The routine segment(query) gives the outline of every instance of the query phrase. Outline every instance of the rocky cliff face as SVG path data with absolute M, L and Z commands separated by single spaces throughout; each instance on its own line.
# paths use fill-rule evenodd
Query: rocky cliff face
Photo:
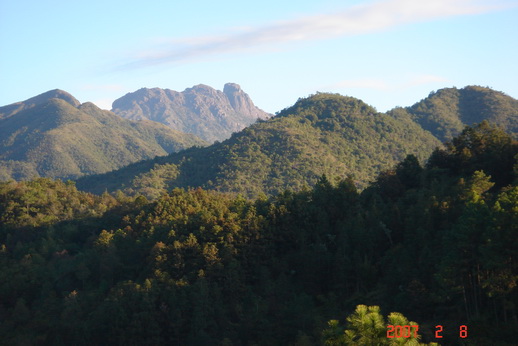
M 144 88 L 124 96 L 114 101 L 112 111 L 125 118 L 135 120 L 147 119 L 163 123 L 178 131 L 194 134 L 201 138 L 210 142 L 217 140 L 221 141 L 229 137 L 233 133 L 241 130 L 254 122 L 259 118 L 264 119 L 269 118 L 269 114 L 256 107 L 248 95 L 242 90 L 238 84 L 227 83 L 222 92 L 209 86 L 200 84 L 180 92 L 167 89 L 154 88 L 150 89 Z

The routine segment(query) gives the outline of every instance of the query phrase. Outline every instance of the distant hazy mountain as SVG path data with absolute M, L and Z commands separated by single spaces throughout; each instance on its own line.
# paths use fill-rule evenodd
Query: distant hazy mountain
M 147 119 L 163 123 L 176 130 L 187 133 L 191 133 L 207 141 L 212 142 L 216 140 L 220 141 L 229 138 L 233 132 L 237 132 L 259 119 L 268 119 L 269 114 L 256 107 L 248 95 L 237 84 L 226 83 L 222 92 L 205 85 L 198 85 L 180 92 L 167 89 L 153 88 L 154 89 L 143 88 L 133 93 L 129 93 L 113 102 L 113 112 L 125 118 L 133 120 Z
M 104 111 L 91 103 L 80 104 L 72 95 L 60 90 L 52 90 L 23 102 L 0 107 L 0 180 L 13 179 L 26 179 L 40 176 L 64 178 L 74 178 L 87 174 L 107 172 L 140 160 L 152 158 L 158 155 L 163 155 L 195 145 L 207 144 L 195 136 L 175 131 L 161 124 L 149 121 L 135 122 L 124 119 L 108 111 Z
M 392 110 L 392 114 L 399 113 L 403 110 L 409 113 L 415 121 L 442 141 L 447 141 L 459 134 L 466 125 L 471 125 L 486 120 L 501 127 L 516 138 L 518 134 L 518 100 L 498 91 L 478 86 L 468 86 L 462 89 L 452 88 L 440 89 L 414 105 L 403 109 Z
M 78 187 L 89 191 L 98 192 L 126 187 L 153 197 L 172 187 L 201 186 L 207 188 L 242 193 L 252 196 L 262 192 L 275 194 L 287 188 L 300 189 L 306 184 L 312 185 L 323 175 L 344 177 L 351 174 L 361 187 L 383 170 L 388 169 L 408 154 L 414 154 L 422 160 L 426 159 L 433 149 L 441 144 L 437 139 L 414 122 L 409 115 L 397 118 L 381 113 L 359 100 L 334 94 L 318 94 L 301 100 L 293 106 L 284 110 L 269 120 L 256 123 L 224 141 L 205 148 L 195 148 L 153 160 L 140 162 L 105 175 L 86 177 L 78 181 Z

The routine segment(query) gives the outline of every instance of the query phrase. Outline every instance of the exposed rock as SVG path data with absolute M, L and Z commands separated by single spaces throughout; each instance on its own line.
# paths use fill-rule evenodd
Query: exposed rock
M 125 118 L 135 120 L 147 119 L 163 123 L 174 129 L 182 132 L 191 133 L 210 142 L 217 140 L 221 141 L 229 137 L 233 133 L 241 130 L 259 119 L 267 119 L 270 115 L 255 106 L 250 98 L 237 84 L 229 83 L 224 86 L 223 92 L 202 84 L 188 88 L 181 92 L 166 89 L 154 88 L 150 89 L 144 88 L 128 94 L 114 101 L 112 111 Z

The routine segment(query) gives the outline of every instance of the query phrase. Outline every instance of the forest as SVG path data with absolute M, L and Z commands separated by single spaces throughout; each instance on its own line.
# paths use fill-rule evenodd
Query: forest
M 251 198 L 257 197 L 262 193 L 275 196 L 287 188 L 297 191 L 306 186 L 312 186 L 324 175 L 343 178 L 354 175 L 355 184 L 363 189 L 381 171 L 389 168 L 411 153 L 423 161 L 429 156 L 435 147 L 441 146 L 441 142 L 412 119 L 411 115 L 401 111 L 396 117 L 380 112 L 359 99 L 330 93 L 318 93 L 298 100 L 294 105 L 281 111 L 274 117 L 265 121 L 259 121 L 239 132 L 233 133 L 229 139 L 203 148 L 195 147 L 165 156 L 139 162 L 105 174 L 85 176 L 77 181 L 78 189 L 95 193 L 120 189 L 131 195 L 139 193 L 149 198 L 154 198 L 175 187 L 201 187 L 205 189 L 238 193 Z
M 358 190 L 352 177 L 321 176 L 314 186 L 254 197 L 195 188 L 175 188 L 151 200 L 140 194 L 127 195 L 121 191 L 96 195 L 78 190 L 73 182 L 41 178 L 30 181 L 0 182 L 0 343 L 8 345 L 392 345 L 438 343 L 442 345 L 515 345 L 518 338 L 518 142 L 499 128 L 485 122 L 466 128 L 442 148 L 437 148 L 425 163 L 412 154 L 381 174 L 363 190 Z M 410 337 L 388 338 L 388 325 L 418 325 L 418 331 Z M 439 339 L 436 325 L 442 327 Z

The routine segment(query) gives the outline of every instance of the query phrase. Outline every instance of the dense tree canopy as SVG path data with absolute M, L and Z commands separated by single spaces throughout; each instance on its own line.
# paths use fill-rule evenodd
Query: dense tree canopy
M 261 121 L 235 134 L 229 139 L 206 148 L 190 149 L 170 156 L 136 164 L 104 175 L 89 177 L 78 181 L 78 188 L 97 193 L 125 188 L 127 193 L 140 192 L 151 198 L 175 187 L 201 187 L 220 191 L 241 193 L 250 197 L 256 197 L 262 193 L 273 196 L 288 188 L 298 191 L 306 185 L 313 186 L 323 174 L 340 177 L 353 176 L 356 184 L 363 188 L 382 170 L 388 169 L 410 153 L 424 161 L 435 148 L 442 145 L 439 141 L 409 118 L 398 118 L 379 112 L 358 99 L 335 94 L 320 93 L 304 98 L 267 121 Z
M 396 109 L 389 112 L 394 115 L 401 116 L 409 115 L 420 125 L 442 141 L 449 141 L 459 134 L 467 125 L 471 126 L 486 120 L 504 129 L 517 139 L 518 133 L 518 100 L 498 91 L 486 87 L 474 86 L 468 86 L 460 89 L 454 88 L 445 88 L 432 93 L 424 99 L 410 107 Z
M 358 315 L 371 314 L 379 342 L 385 343 L 386 324 L 419 322 L 419 342 L 427 343 L 461 344 L 459 326 L 467 326 L 471 344 L 513 345 L 518 338 L 518 260 L 518 191 L 516 171 L 517 143 L 486 123 L 466 130 L 443 150 L 436 150 L 424 168 L 413 155 L 378 176 L 376 181 L 359 194 L 352 179 L 321 176 L 314 187 L 253 199 L 200 189 L 173 189 L 150 202 L 142 195 L 128 197 L 123 194 L 97 196 L 78 191 L 73 184 L 44 179 L 28 182 L 0 184 L 0 334 L 5 344 L 90 345 L 94 344 L 157 345 L 312 345 L 324 343 L 337 333 L 356 344 L 368 336 Z M 436 325 L 443 326 L 442 339 L 435 338 Z M 379 306 L 379 310 L 357 310 L 362 305 Z M 329 320 L 340 320 L 350 315 L 345 326 Z M 392 342 L 414 342 L 409 338 L 400 338 Z

